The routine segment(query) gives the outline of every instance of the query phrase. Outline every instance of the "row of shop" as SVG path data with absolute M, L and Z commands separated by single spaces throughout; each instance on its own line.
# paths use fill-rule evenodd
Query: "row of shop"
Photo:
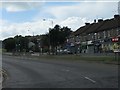
M 103 40 L 92 41 L 80 42 L 76 42 L 76 44 L 71 43 L 69 47 L 67 48 L 73 53 L 113 53 L 115 51 L 120 51 L 120 37 L 116 37 L 115 39 L 118 39 L 116 41 L 112 38 L 107 38 Z
M 114 18 L 110 19 L 102 20 L 104 19 L 98 19 L 98 21 L 97 23 L 95 19 L 93 23 L 85 23 L 85 25 L 79 28 L 74 32 L 70 35 L 67 41 L 69 42 L 67 43 L 71 43 L 70 47 L 68 48 L 74 53 L 101 53 L 110 52 L 108 53 L 116 52 L 120 52 L 120 23 L 119 25 L 120 21 L 120 15 L 114 15 Z

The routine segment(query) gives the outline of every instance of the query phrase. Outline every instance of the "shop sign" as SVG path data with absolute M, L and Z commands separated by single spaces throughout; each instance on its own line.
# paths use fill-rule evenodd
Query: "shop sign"
M 87 45 L 90 45 L 94 43 L 91 41 L 86 42 L 89 44 Z
M 114 53 L 119 53 L 120 51 L 120 49 L 116 49 L 115 48 Z
M 112 38 L 112 42 L 118 42 L 119 40 L 119 38 L 117 36 L 116 38 Z

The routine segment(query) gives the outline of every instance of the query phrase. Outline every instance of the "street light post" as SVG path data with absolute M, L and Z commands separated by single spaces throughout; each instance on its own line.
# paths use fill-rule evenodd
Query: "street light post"
M 51 48 L 50 39 L 50 28 L 49 31 L 49 56 L 51 52 Z
M 34 31 L 33 33 L 32 31 L 32 34 L 30 36 L 33 37 L 33 38 L 32 38 L 34 42 Z M 29 37 L 28 44 L 28 49 L 29 47 L 29 43 L 31 42 L 30 37 Z M 28 30 L 28 32 L 30 32 L 30 28 L 31 29 L 29 25 Z M 29 50 L 30 52 L 30 49 Z
M 49 37 L 48 35 L 49 39 L 49 56 L 51 53 L 51 48 L 50 37 L 50 27 L 49 30 Z M 48 20 L 51 21 L 52 29 L 53 27 L 53 20 Z M 43 19 L 43 21 L 46 21 L 46 19 Z
M 95 47 L 95 43 L 96 35 L 97 33 L 94 33 L 94 54 L 96 51 Z

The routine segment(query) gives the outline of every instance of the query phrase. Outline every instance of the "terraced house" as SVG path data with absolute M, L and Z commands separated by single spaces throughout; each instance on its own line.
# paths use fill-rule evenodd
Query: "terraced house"
M 101 53 L 105 52 L 110 53 L 114 52 L 116 50 L 120 50 L 120 15 L 114 15 L 114 18 L 110 19 L 102 20 L 104 19 L 99 19 L 98 21 L 94 20 L 94 23 L 86 23 L 86 25 L 79 28 L 69 37 L 68 42 L 72 44 L 71 48 L 74 48 L 74 53 Z

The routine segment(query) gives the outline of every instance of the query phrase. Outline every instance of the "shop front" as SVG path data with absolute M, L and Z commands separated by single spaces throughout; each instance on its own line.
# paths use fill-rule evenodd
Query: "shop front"
M 92 41 L 88 41 L 87 44 L 87 53 L 94 53 L 94 45 Z
M 120 50 L 120 37 L 114 37 L 112 38 L 113 46 L 113 50 L 114 52 L 117 51 L 119 52 Z
M 120 49 L 120 45 L 119 41 L 120 43 L 120 38 L 116 37 L 112 37 L 114 38 L 105 39 L 103 43 L 102 44 L 102 51 L 108 53 L 113 53 L 115 50 L 119 50 Z

